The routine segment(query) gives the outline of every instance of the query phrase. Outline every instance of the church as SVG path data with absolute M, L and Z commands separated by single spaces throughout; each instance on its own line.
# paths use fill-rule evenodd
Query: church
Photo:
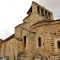
M 13 34 L 9 37 L 4 40 L 0 39 L 0 60 L 60 60 L 60 19 L 54 20 L 53 13 L 44 7 L 33 1 L 32 4 L 27 13 L 29 15 L 23 19 L 23 23 L 22 23 L 15 27 L 15 33 Z

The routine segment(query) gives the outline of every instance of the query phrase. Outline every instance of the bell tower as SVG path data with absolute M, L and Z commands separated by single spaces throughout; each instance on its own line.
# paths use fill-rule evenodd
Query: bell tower
M 33 1 L 32 4 L 32 5 L 28 11 L 27 14 L 35 13 L 39 13 L 38 14 L 46 19 L 50 20 L 54 20 L 53 15 L 53 13 L 47 9 Z

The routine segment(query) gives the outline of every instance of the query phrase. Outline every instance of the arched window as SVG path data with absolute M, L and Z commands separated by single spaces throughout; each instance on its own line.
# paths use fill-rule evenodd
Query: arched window
M 38 41 L 38 45 L 40 48 L 41 44 L 41 38 L 39 36 Z
M 24 46 L 26 46 L 26 36 L 24 36 Z
M 58 49 L 60 49 L 60 41 L 56 42 L 58 43 Z

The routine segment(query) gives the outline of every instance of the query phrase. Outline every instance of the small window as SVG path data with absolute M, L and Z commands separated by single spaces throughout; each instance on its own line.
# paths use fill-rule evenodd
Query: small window
M 45 11 L 45 16 L 48 20 L 48 16 L 47 13 L 49 12 Z
M 26 46 L 26 36 L 24 36 L 24 46 Z
M 38 45 L 40 48 L 41 44 L 41 38 L 39 36 L 38 41 Z
M 47 16 L 47 11 L 45 11 L 45 16 Z
M 58 43 L 58 49 L 60 49 L 60 41 L 56 42 Z
M 49 18 L 50 20 L 50 13 L 48 13 Z
M 41 13 L 43 17 L 44 15 L 44 9 L 41 9 Z
M 40 12 L 40 8 L 41 7 L 37 6 L 37 11 L 39 15 Z

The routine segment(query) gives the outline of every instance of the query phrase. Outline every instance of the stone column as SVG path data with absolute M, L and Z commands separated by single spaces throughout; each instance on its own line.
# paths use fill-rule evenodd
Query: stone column
M 50 19 L 53 20 L 54 20 L 53 13 L 50 14 Z
M 34 37 L 35 37 L 34 33 L 30 33 L 29 36 L 30 34 L 30 41 L 29 46 L 30 44 L 29 49 L 29 51 L 27 53 L 27 57 L 28 55 L 27 60 L 33 60 L 33 58 L 32 58 L 34 55 L 34 48 L 35 46 L 34 39 L 35 41 Z
M 44 12 L 44 18 L 45 16 L 45 9 L 43 10 Z
M 37 12 L 37 4 L 34 2 L 32 2 L 32 12 Z

